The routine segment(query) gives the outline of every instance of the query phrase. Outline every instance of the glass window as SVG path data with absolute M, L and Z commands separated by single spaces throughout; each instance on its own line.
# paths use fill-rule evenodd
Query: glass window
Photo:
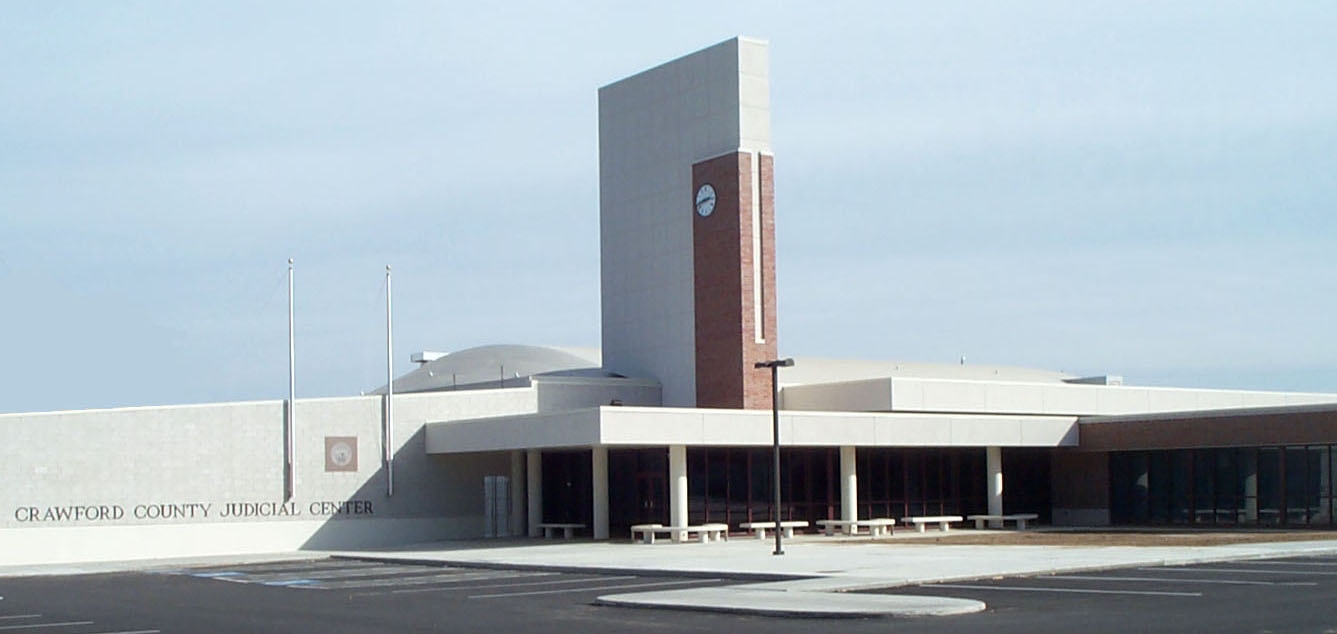
M 1280 448 L 1263 448 L 1258 450 L 1257 475 L 1258 523 L 1264 525 L 1279 525 L 1282 520 L 1283 489 L 1282 454 Z
M 838 450 L 817 449 L 812 452 L 810 472 L 810 501 L 813 506 L 813 512 L 817 512 L 827 506 L 832 505 L 838 508 L 841 498 L 838 479 L 831 471 L 839 469 L 839 463 Z M 826 514 L 823 509 L 819 514 L 824 517 Z
M 1129 495 L 1131 487 L 1131 477 L 1129 472 L 1128 453 L 1114 452 L 1108 455 L 1110 510 L 1110 519 L 1113 524 L 1123 524 L 1131 521 L 1131 512 Z
M 1129 499 L 1132 521 L 1138 523 L 1145 523 L 1150 520 L 1149 456 L 1148 452 L 1134 452 L 1129 455 L 1130 484 Z
M 923 485 L 924 491 L 925 513 L 935 515 L 941 514 L 941 504 L 943 496 L 941 475 L 942 467 L 942 456 L 938 450 L 926 450 L 923 457 L 923 468 L 924 478 Z
M 1215 453 L 1215 483 L 1214 487 L 1215 495 L 1216 519 L 1217 523 L 1233 523 L 1237 521 L 1235 494 L 1236 490 L 1236 449 L 1217 449 Z
M 1327 500 L 1329 496 L 1329 487 L 1328 446 L 1312 446 L 1308 448 L 1307 475 L 1309 486 L 1306 496 L 1310 526 L 1326 525 L 1330 523 Z
M 1192 464 L 1193 454 L 1191 450 L 1176 450 L 1171 453 L 1171 523 L 1189 523 L 1191 519 L 1191 508 Z
M 921 453 L 915 450 L 907 450 L 905 457 L 906 481 L 906 495 L 909 500 L 922 500 L 923 496 L 923 481 Z
M 789 487 L 783 492 L 786 502 L 791 505 L 795 503 L 806 502 L 809 495 L 809 479 L 808 475 L 809 461 L 809 456 L 806 452 L 790 451 L 790 465 L 789 469 L 790 481 Z
M 872 476 L 874 468 L 871 452 L 867 450 L 857 450 L 856 455 L 857 499 L 859 508 L 866 508 L 876 496 L 873 491 L 874 484 L 877 480 Z
M 1215 498 L 1216 466 L 1215 468 L 1216 451 L 1212 449 L 1200 449 L 1193 452 L 1193 485 L 1192 489 L 1193 509 L 1192 522 L 1202 524 L 1212 524 L 1216 522 Z
M 749 457 L 750 481 L 750 503 L 749 510 L 752 521 L 766 521 L 761 518 L 770 518 L 773 495 L 772 482 L 774 478 L 773 451 L 764 449 L 744 449 Z
M 1148 453 L 1148 495 L 1149 519 L 1153 522 L 1168 522 L 1170 518 L 1169 514 L 1171 494 L 1171 473 L 1169 452 L 1157 451 Z
M 722 521 L 723 513 L 727 505 L 728 475 L 728 461 L 729 453 L 727 449 L 717 448 L 707 449 L 707 490 L 706 503 L 707 515 L 714 521 Z
M 1253 448 L 1240 448 L 1236 454 L 1237 462 L 1237 481 L 1236 496 L 1238 521 L 1243 524 L 1258 524 L 1260 521 L 1258 505 L 1258 450 Z
M 733 524 L 747 520 L 741 518 L 745 517 L 748 509 L 748 454 L 746 450 L 734 449 L 728 451 L 727 484 L 727 497 L 728 501 L 727 514 L 722 521 Z
M 905 450 L 893 449 L 888 452 L 887 458 L 888 480 L 890 508 L 890 517 L 900 517 L 908 514 L 906 507 L 906 493 Z
M 1310 488 L 1307 476 L 1307 462 L 1306 451 L 1304 447 L 1286 447 L 1284 461 L 1285 518 L 1287 525 L 1301 526 L 1307 524 L 1307 493 Z

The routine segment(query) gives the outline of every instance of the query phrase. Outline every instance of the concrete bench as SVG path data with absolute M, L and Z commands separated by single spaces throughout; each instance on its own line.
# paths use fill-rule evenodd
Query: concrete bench
M 994 514 L 970 515 L 967 519 L 974 520 L 976 529 L 984 529 L 986 521 L 992 522 L 996 522 L 1005 527 L 1006 521 L 1014 521 L 1019 531 L 1026 531 L 1026 522 L 1038 519 L 1038 514 L 1030 513 L 1025 513 L 1021 514 L 1012 514 L 1008 515 Z
M 934 523 L 938 524 L 941 531 L 945 532 L 949 530 L 949 524 L 952 522 L 960 522 L 965 520 L 960 516 L 918 516 L 905 518 L 905 521 L 914 524 L 917 532 L 925 532 L 925 525 Z
M 889 533 L 894 531 L 895 520 L 890 518 L 876 518 L 865 520 L 819 520 L 815 523 L 822 527 L 825 535 L 829 536 L 834 535 L 837 531 L 849 535 L 859 535 L 859 528 L 868 528 L 872 537 L 881 537 L 884 532 Z
M 545 538 L 553 538 L 557 530 L 562 530 L 564 539 L 569 539 L 573 538 L 575 529 L 581 529 L 585 528 L 585 524 L 571 523 L 540 523 L 536 525 L 543 530 L 543 534 Z
M 727 538 L 728 525 L 720 523 L 707 523 L 696 526 L 664 526 L 660 524 L 640 524 L 631 526 L 631 535 L 634 542 L 639 534 L 642 542 L 646 544 L 655 544 L 656 534 L 666 534 L 675 541 L 689 541 L 693 534 L 697 535 L 701 544 Z
M 741 528 L 754 532 L 759 539 L 766 539 L 766 530 L 775 528 L 775 522 L 771 521 L 763 521 L 761 522 L 748 522 L 740 524 Z M 807 528 L 810 522 L 804 521 L 781 521 L 780 526 L 785 538 L 793 538 L 795 528 Z

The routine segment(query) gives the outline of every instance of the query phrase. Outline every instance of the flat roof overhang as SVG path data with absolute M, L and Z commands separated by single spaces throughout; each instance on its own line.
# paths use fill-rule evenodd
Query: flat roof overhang
M 772 446 L 772 412 L 768 410 L 740 410 L 650 407 L 603 406 L 567 411 L 428 423 L 425 430 L 426 452 L 430 454 L 601 446 Z M 935 447 L 1075 447 L 1078 443 L 1076 417 L 999 415 L 782 411 L 780 415 L 780 441 L 783 446 Z
M 1322 404 L 1120 416 L 1080 418 L 1080 451 L 1105 451 L 1326 444 L 1337 444 L 1337 404 Z

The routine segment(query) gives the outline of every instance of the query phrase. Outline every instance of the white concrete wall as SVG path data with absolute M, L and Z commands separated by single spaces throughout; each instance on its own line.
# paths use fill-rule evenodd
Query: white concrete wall
M 661 406 L 661 387 L 657 382 L 633 379 L 595 379 L 560 377 L 536 377 L 534 381 L 537 403 L 537 411 L 544 412 L 565 410 L 610 404 L 614 399 L 627 406 Z
M 772 413 L 764 410 L 720 410 L 677 408 L 603 407 L 569 411 L 428 424 L 428 453 L 499 451 L 528 448 L 549 448 L 603 445 L 612 446 L 770 446 L 772 442 Z M 782 412 L 780 416 L 781 443 L 786 446 L 969 446 L 1050 447 L 1078 445 L 1076 417 L 1006 416 L 886 413 Z
M 451 421 L 427 423 L 425 430 L 427 452 L 433 454 L 447 454 L 525 449 L 547 449 L 569 447 L 586 447 L 599 444 L 599 415 L 597 407 L 549 413 L 495 417 L 463 421 Z
M 695 405 L 695 355 L 692 164 L 739 149 L 770 152 L 767 44 L 761 41 L 737 37 L 603 87 L 599 91 L 600 212 L 603 366 L 627 375 L 655 377 L 663 384 L 663 404 L 674 406 Z
M 790 410 L 835 411 L 886 411 L 1079 416 L 1088 415 L 1112 415 L 1327 403 L 1337 402 L 1337 394 L 1300 393 L 1044 383 L 891 377 L 856 381 L 788 386 L 781 389 L 783 407 Z
M 781 386 L 780 391 L 780 401 L 782 409 L 813 411 L 892 411 L 890 378 L 871 379 L 806 385 Z
M 297 400 L 295 498 L 284 501 L 283 402 L 277 401 L 0 415 L 0 534 L 0 565 L 284 551 L 299 547 L 330 548 L 482 535 L 482 477 L 509 474 L 509 458 L 501 453 L 443 457 L 426 454 L 424 421 L 535 411 L 535 390 L 521 389 L 395 396 L 395 495 L 387 498 L 380 446 L 383 396 Z M 359 469 L 351 472 L 325 472 L 325 436 L 356 436 Z M 224 517 L 229 508 L 259 511 L 261 507 L 284 515 Z M 151 517 L 160 504 L 181 512 L 181 516 Z M 354 513 L 332 513 L 334 504 L 355 501 Z M 91 506 L 96 517 L 83 516 Z

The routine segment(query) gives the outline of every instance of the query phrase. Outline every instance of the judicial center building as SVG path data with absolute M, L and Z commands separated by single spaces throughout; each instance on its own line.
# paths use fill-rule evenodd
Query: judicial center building
M 727 523 L 732 531 L 773 514 L 772 405 L 779 406 L 781 516 L 798 521 L 1035 512 L 1043 526 L 1136 525 L 1334 527 L 1337 429 L 1337 394 L 1139 387 L 1114 376 L 1072 376 L 1044 369 L 798 357 L 778 374 L 778 404 L 773 402 L 770 370 L 755 365 L 778 357 L 775 226 L 787 214 L 805 214 L 774 199 L 767 42 L 740 36 L 604 86 L 598 92 L 602 347 L 581 349 L 509 344 L 413 355 L 418 367 L 364 396 L 0 414 L 0 565 L 228 554 L 536 535 L 541 523 L 576 523 L 578 538 L 628 540 L 630 525 Z

